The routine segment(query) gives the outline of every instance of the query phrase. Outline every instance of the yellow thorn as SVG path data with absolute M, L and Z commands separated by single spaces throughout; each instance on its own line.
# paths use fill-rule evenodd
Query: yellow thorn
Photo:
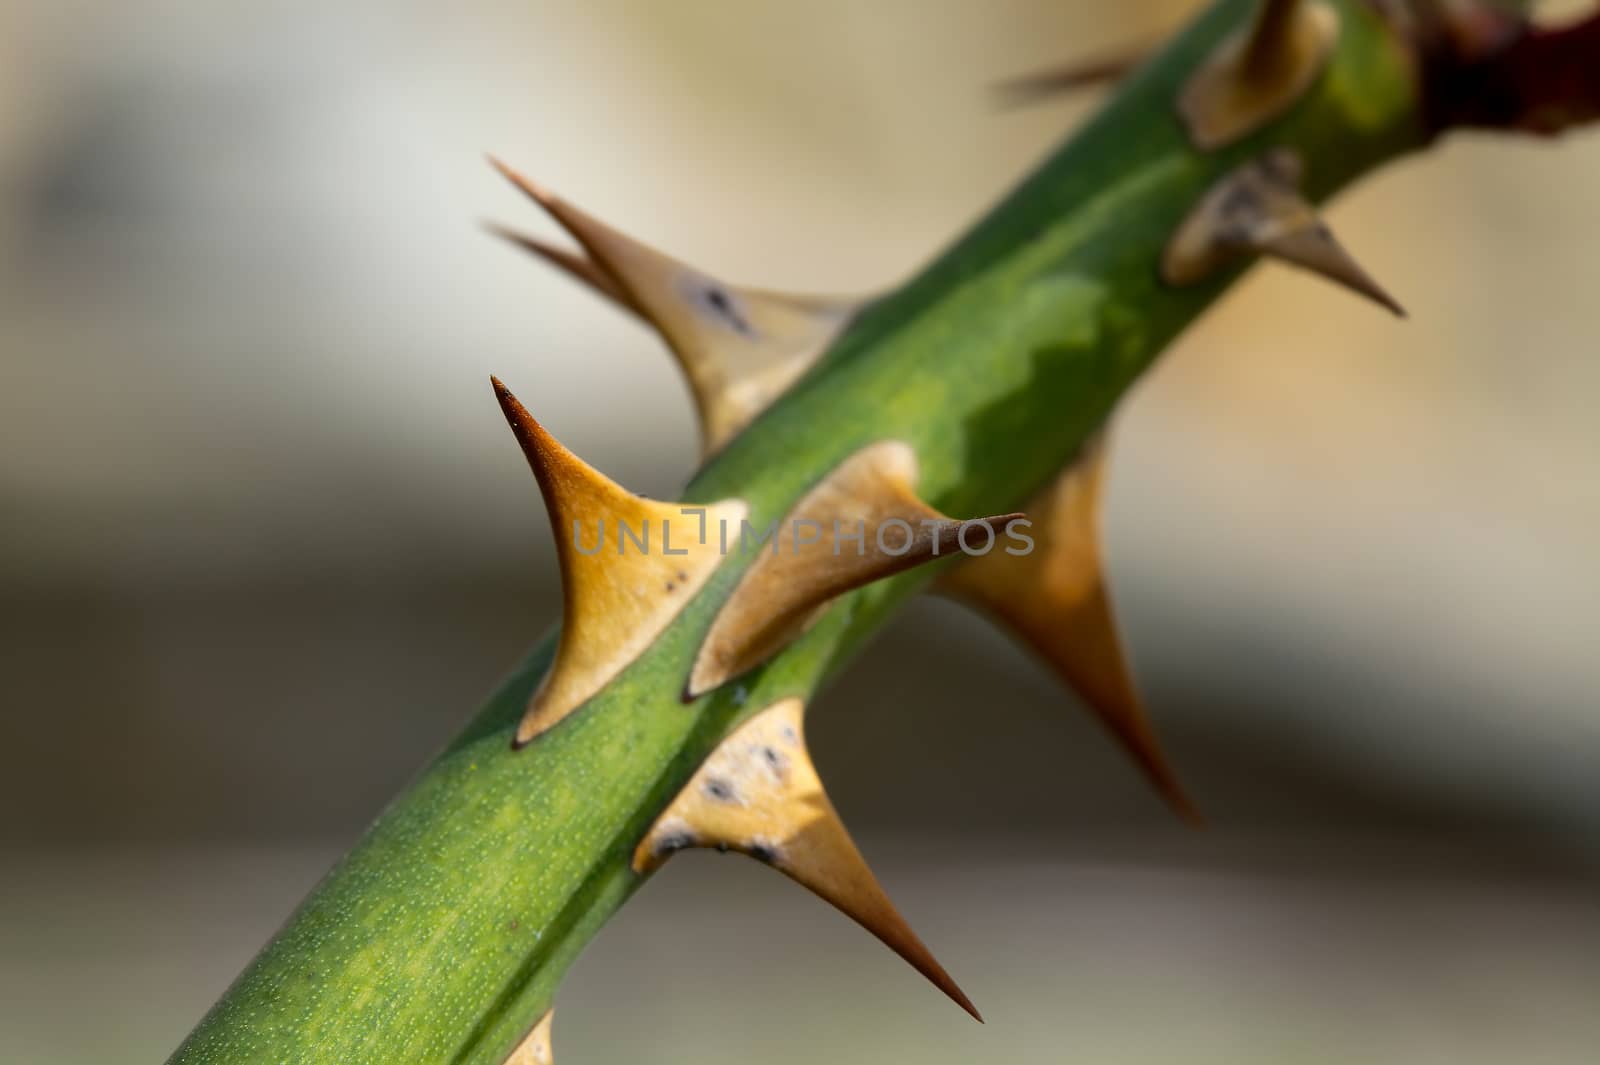
M 515 738 L 519 747 L 548 730 L 585 702 L 643 651 L 701 587 L 723 557 L 714 531 L 723 521 L 736 526 L 748 511 L 738 500 L 695 506 L 655 502 L 632 494 L 589 467 L 546 432 L 498 379 L 492 379 L 498 400 L 534 472 L 549 511 L 563 583 L 563 624 L 553 665 L 532 699 Z
M 713 452 L 745 426 L 821 356 L 862 307 L 862 299 L 796 296 L 728 285 L 615 230 L 502 163 L 490 160 L 504 175 L 545 210 L 583 247 L 584 257 L 554 249 L 540 241 L 510 233 L 509 238 L 574 275 L 649 322 L 673 350 L 687 378 L 699 412 L 704 451 Z
M 916 456 L 908 444 L 885 440 L 857 451 L 816 486 L 776 525 L 769 547 L 754 546 L 760 552 L 716 617 L 694 663 L 685 695 L 692 699 L 757 666 L 801 634 L 834 597 L 940 557 L 949 557 L 970 546 L 974 553 L 994 544 L 1003 528 L 1021 513 L 963 521 L 946 517 L 917 498 L 913 488 L 917 474 Z M 746 544 L 742 529 L 739 550 Z M 757 537 L 768 530 L 751 530 Z
M 964 562 L 940 576 L 937 589 L 992 616 L 1035 650 L 1082 699 L 1127 750 L 1172 808 L 1192 825 L 1202 820 L 1167 760 L 1135 689 L 1107 592 L 1100 533 L 1102 486 L 1105 458 L 1104 442 L 1098 437 L 1026 510 L 1040 518 L 1034 532 L 1040 541 L 1031 553 L 1015 556 L 999 550 Z
M 546 1012 L 524 1039 L 505 1061 L 502 1065 L 553 1065 L 553 1052 L 551 1038 L 551 1029 L 553 1018 L 553 1009 Z
M 1225 39 L 1184 85 L 1179 97 L 1179 111 L 1197 148 L 1216 150 L 1251 134 L 1289 109 L 1310 90 L 1332 56 L 1339 32 L 1339 15 L 1333 7 L 1318 0 L 1262 0 L 1251 26 Z
M 1317 274 L 1370 299 L 1403 318 L 1406 311 L 1344 250 L 1299 191 L 1304 169 L 1299 157 L 1289 149 L 1276 149 L 1231 171 L 1210 189 L 1182 223 L 1164 252 L 1161 275 L 1171 284 L 1186 285 L 1203 281 L 1242 255 L 1254 252 L 1269 256 Z
M 977 1020 L 979 1013 L 893 906 L 829 802 L 806 747 L 802 730 L 803 702 L 791 697 L 765 708 L 733 732 L 713 752 L 649 830 L 634 852 L 633 867 L 640 874 L 655 870 L 675 852 L 688 848 L 735 850 L 772 866 L 840 910 L 883 942 Z

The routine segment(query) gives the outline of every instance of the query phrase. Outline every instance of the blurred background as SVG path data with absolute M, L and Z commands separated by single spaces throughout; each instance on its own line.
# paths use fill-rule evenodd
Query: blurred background
M 628 231 L 733 281 L 825 292 L 872 289 L 910 273 L 979 214 L 1096 104 L 1093 93 L 1025 111 L 996 111 L 992 81 L 1162 33 L 1192 5 L 1150 0 L 672 0 L 218 3 L 213 0 L 0 0 L 0 1061 L 38 1064 L 161 1061 L 312 884 L 560 610 L 543 508 L 485 382 L 500 373 L 565 443 L 632 489 L 670 495 L 695 464 L 691 402 L 654 336 L 478 229 L 483 218 L 551 231 L 482 161 L 491 150 Z M 1260 267 L 1148 374 L 1117 417 L 1107 533 L 1120 614 L 1152 712 L 1212 827 L 1184 830 L 1045 671 L 957 608 L 930 600 L 912 608 L 816 707 L 811 728 L 823 777 L 894 897 L 991 1021 L 976 1027 L 857 929 L 756 864 L 700 854 L 675 861 L 599 939 L 564 990 L 556 1040 L 562 1062 L 1449 1062 L 1590 1063 L 1600 1047 L 1600 713 L 1600 467 L 1599 134 L 1547 144 L 1466 136 L 1380 173 L 1331 210 L 1335 228 L 1413 313 L 1405 324 L 1285 268 Z

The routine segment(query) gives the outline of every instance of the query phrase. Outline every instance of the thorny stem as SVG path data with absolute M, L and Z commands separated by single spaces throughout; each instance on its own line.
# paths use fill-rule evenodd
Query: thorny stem
M 1593 21 L 1563 30 L 1416 37 L 1377 0 L 1331 0 L 1341 13 L 1338 47 L 1314 89 L 1281 119 L 1224 150 L 1201 152 L 1187 140 L 1173 103 L 1195 67 L 1253 16 L 1252 0 L 1221 0 L 1121 86 L 1101 111 L 956 244 L 908 284 L 881 300 L 835 343 L 821 363 L 693 478 L 689 500 L 745 499 L 757 528 L 781 514 L 848 455 L 880 439 L 902 439 L 916 450 L 926 500 L 951 515 L 994 514 L 1018 505 L 1070 458 L 1166 345 L 1228 287 L 1239 269 L 1182 289 L 1160 282 L 1160 257 L 1177 226 L 1219 177 L 1277 147 L 1304 157 L 1307 195 L 1317 201 L 1456 124 L 1547 131 L 1596 116 L 1599 31 Z M 535 649 L 467 728 L 332 871 L 175 1053 L 173 1062 L 223 1065 L 388 1062 L 498 1065 L 553 1003 L 561 977 L 583 946 L 643 882 L 628 862 L 640 838 L 723 737 L 761 708 L 790 697 L 809 699 L 931 574 L 914 571 L 843 596 L 808 633 L 761 668 L 685 706 L 679 697 L 699 642 L 744 569 L 730 558 L 640 658 L 559 727 L 517 752 L 510 737 L 553 652 L 550 639 Z

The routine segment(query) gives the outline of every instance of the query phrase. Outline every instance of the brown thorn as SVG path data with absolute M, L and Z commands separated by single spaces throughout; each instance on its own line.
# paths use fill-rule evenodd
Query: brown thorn
M 1142 63 L 1153 49 L 1149 43 L 1125 46 L 1061 65 L 1004 80 L 991 86 L 991 93 L 996 102 L 1003 107 L 1021 107 L 1046 101 L 1066 94 L 1120 80 Z
M 762 548 L 720 610 L 697 655 L 685 693 L 692 699 L 755 667 L 802 634 L 837 596 L 925 563 L 955 555 L 974 525 L 986 528 L 990 545 L 1019 513 L 961 521 L 947 517 L 918 499 L 912 487 L 916 478 L 916 456 L 908 444 L 882 440 L 848 457 L 793 507 L 777 525 L 772 548 Z
M 564 272 L 636 316 L 644 317 L 625 293 L 608 274 L 583 255 L 557 246 L 512 228 L 491 222 L 484 222 L 484 228 L 492 234 L 527 251 Z
M 1106 452 L 1102 439 L 1096 436 L 1061 474 L 1025 508 L 1034 518 L 1035 549 L 1019 556 L 996 551 L 961 563 L 940 576 L 935 589 L 986 614 L 1036 652 L 1078 696 L 1135 761 L 1168 804 L 1183 820 L 1197 827 L 1204 821 L 1168 761 L 1137 691 L 1112 608 L 1101 546 L 1101 490 Z
M 1339 34 L 1339 14 L 1324 0 L 1263 0 L 1251 24 L 1224 39 L 1193 73 L 1180 92 L 1177 107 L 1194 144 L 1204 150 L 1216 150 L 1240 140 L 1281 116 L 1311 90 L 1332 56 Z
M 1243 164 L 1223 176 L 1205 194 L 1180 225 L 1164 252 L 1161 267 L 1162 278 L 1170 284 L 1182 286 L 1202 282 L 1250 252 L 1266 255 L 1317 274 L 1374 301 L 1402 318 L 1405 309 L 1359 265 L 1338 241 L 1299 192 L 1304 170 L 1298 154 L 1281 147 Z
M 770 865 L 850 917 L 914 967 L 974 1018 L 983 1021 L 976 1008 L 895 908 L 848 833 L 825 792 L 804 742 L 802 700 L 790 697 L 765 708 L 739 726 L 717 746 L 647 832 L 634 851 L 632 865 L 639 874 L 655 871 L 677 850 L 696 848 L 736 851 Z
M 701 534 L 723 522 L 737 524 L 747 512 L 743 502 L 730 500 L 693 507 L 644 499 L 615 484 L 564 447 L 539 424 L 498 378 L 491 378 L 496 396 L 538 482 L 548 510 L 562 576 L 563 620 L 554 661 L 531 699 L 513 744 L 519 748 L 563 721 L 613 679 L 656 639 L 722 561 L 717 536 Z M 622 527 L 642 532 L 643 544 L 625 545 Z M 606 528 L 614 533 L 615 553 L 607 549 Z M 583 548 L 593 523 L 595 549 Z
M 766 408 L 824 353 L 865 302 L 858 299 L 794 296 L 727 284 L 615 229 L 491 157 L 496 168 L 542 208 L 581 245 L 587 262 L 581 266 L 565 255 L 556 264 L 581 276 L 650 323 L 673 351 L 689 383 L 700 417 L 703 451 L 715 451 Z M 552 252 L 539 241 L 530 246 L 520 235 L 517 239 L 536 254 L 550 258 Z

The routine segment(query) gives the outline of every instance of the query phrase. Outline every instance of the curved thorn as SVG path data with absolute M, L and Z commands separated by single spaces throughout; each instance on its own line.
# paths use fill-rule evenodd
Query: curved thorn
M 1006 79 L 991 86 L 990 91 L 997 104 L 1003 107 L 1022 107 L 1052 100 L 1064 95 L 1121 80 L 1142 63 L 1152 50 L 1152 45 L 1146 43 L 1125 46 L 1053 67 Z
M 699 506 L 664 503 L 638 497 L 609 480 L 560 444 L 531 415 L 498 378 L 491 378 L 497 399 L 537 479 L 548 510 L 562 574 L 563 622 L 553 665 L 534 694 L 514 740 L 520 747 L 555 726 L 590 698 L 649 646 L 711 575 L 722 559 L 716 540 L 706 535 L 707 525 L 740 522 L 747 510 L 737 499 Z
M 1279 117 L 1307 95 L 1330 60 L 1339 35 L 1339 12 L 1322 0 L 1263 0 L 1250 26 L 1225 39 L 1192 75 L 1179 94 L 1178 109 L 1192 140 L 1202 150 L 1216 150 L 1240 140 Z
M 728 849 L 751 857 L 784 873 L 864 927 L 981 1023 L 981 1015 L 898 912 L 871 871 L 827 797 L 804 742 L 802 701 L 791 697 L 763 709 L 721 742 L 652 826 L 634 851 L 633 868 L 640 873 L 652 872 L 679 850 L 694 848 Z
M 1299 191 L 1304 169 L 1298 155 L 1289 149 L 1275 149 L 1230 171 L 1209 190 L 1181 224 L 1166 248 L 1162 263 L 1162 278 L 1174 285 L 1200 283 L 1229 266 L 1236 258 L 1253 253 L 1269 256 L 1317 274 L 1367 298 L 1403 318 L 1406 311 L 1356 261 L 1337 240 Z
M 1027 554 L 1013 555 L 1000 550 L 961 563 L 939 577 L 936 590 L 985 613 L 1033 649 L 1081 699 L 1120 743 L 1175 812 L 1193 826 L 1204 822 L 1166 757 L 1134 684 L 1108 593 L 1100 533 L 1105 446 L 1098 436 L 1025 510 L 1039 519 L 1034 527 L 1039 543 Z
M 496 168 L 559 223 L 582 247 L 587 262 L 520 235 L 511 235 L 520 244 L 584 280 L 649 323 L 672 349 L 689 383 L 699 412 L 704 451 L 715 451 L 769 405 L 821 356 L 865 302 L 856 298 L 795 296 L 727 284 L 617 230 L 492 157 Z
M 920 500 L 913 490 L 917 469 L 915 454 L 908 444 L 884 440 L 860 450 L 838 466 L 768 531 L 772 547 L 763 551 L 764 537 L 755 547 L 761 554 L 748 568 L 714 620 L 696 658 L 685 693 L 690 700 L 759 665 L 804 632 L 836 596 L 923 564 L 964 551 L 975 527 L 985 530 L 976 543 L 992 544 L 1002 530 L 1021 513 L 963 521 L 949 518 Z M 748 544 L 741 527 L 739 549 Z
M 642 319 L 643 315 L 611 277 L 583 255 L 560 247 L 514 229 L 497 223 L 488 222 L 483 225 L 488 232 L 521 248 L 564 272 L 627 311 Z

